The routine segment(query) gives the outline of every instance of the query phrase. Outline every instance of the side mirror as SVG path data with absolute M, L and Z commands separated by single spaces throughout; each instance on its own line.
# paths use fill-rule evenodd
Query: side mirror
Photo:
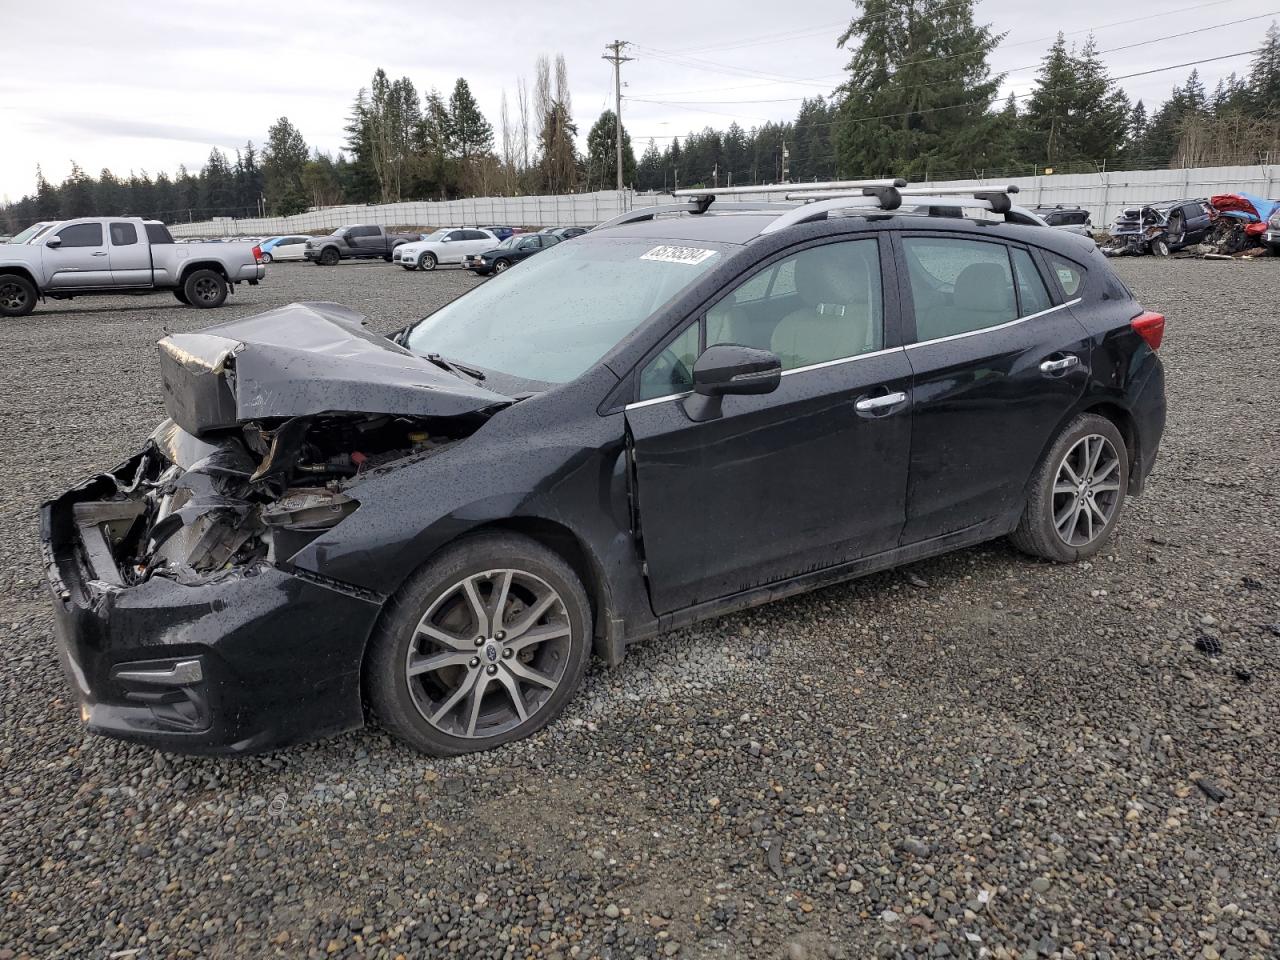
M 721 397 L 728 395 L 757 395 L 771 393 L 779 387 L 782 369 L 780 358 L 772 352 L 734 344 L 718 344 L 707 348 L 698 358 L 693 367 L 693 393 L 684 402 L 684 408 L 690 419 L 699 422 L 719 417 L 721 413 Z
M 55 235 L 44 242 L 47 247 L 56 249 L 62 245 L 62 237 Z
M 440 242 L 442 243 L 446 243 L 451 242 L 451 237 L 446 235 L 445 237 L 441 238 Z

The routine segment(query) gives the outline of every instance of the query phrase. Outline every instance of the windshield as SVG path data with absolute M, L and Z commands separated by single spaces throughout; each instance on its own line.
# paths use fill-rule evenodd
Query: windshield
M 504 240 L 498 245 L 497 249 L 512 249 L 523 237 L 522 235 L 514 234 L 505 240 Z
M 444 238 L 451 231 L 447 229 L 439 229 L 431 233 L 423 236 L 423 241 L 438 241 Z
M 480 286 L 420 322 L 409 334 L 407 346 L 418 354 L 437 353 L 457 361 L 526 380 L 559 385 L 574 380 L 661 307 L 725 257 L 729 248 L 721 244 L 672 245 L 637 239 L 601 239 L 573 244 L 562 244 L 522 262 L 517 268 Z
M 48 222 L 35 223 L 12 238 L 8 243 L 19 244 L 25 243 L 39 236 L 51 228 L 55 224 Z

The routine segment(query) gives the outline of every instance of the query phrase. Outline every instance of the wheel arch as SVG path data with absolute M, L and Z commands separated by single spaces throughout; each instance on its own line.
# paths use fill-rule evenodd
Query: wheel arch
M 1082 414 L 1089 413 L 1104 417 L 1117 427 L 1125 443 L 1129 464 L 1129 495 L 1138 496 L 1143 491 L 1145 471 L 1141 470 L 1141 449 L 1136 421 L 1127 407 L 1112 397 L 1085 397 L 1064 415 L 1049 434 L 1035 463 L 1039 464 L 1047 454 L 1061 433 L 1074 419 Z M 1025 484 L 1030 484 L 1035 473 L 1034 467 Z
M 185 284 L 186 280 L 195 270 L 204 269 L 210 269 L 217 273 L 230 284 L 230 279 L 223 264 L 215 260 L 197 260 L 184 265 L 179 273 L 178 280 L 179 285 Z
M 40 285 L 29 268 L 25 266 L 15 265 L 5 265 L 0 267 L 0 275 L 15 275 L 21 277 L 33 285 L 38 295 L 41 291 Z
M 457 543 L 490 532 L 509 532 L 525 536 L 553 552 L 568 564 L 581 581 L 592 606 L 592 647 L 594 653 L 612 667 L 621 661 L 623 647 L 622 632 L 614 626 L 610 588 L 601 562 L 579 534 L 560 522 L 537 516 L 516 516 L 479 522 L 440 544 L 402 576 L 376 619 L 380 622 L 386 615 L 395 595 L 414 572 Z M 364 678 L 369 652 L 369 643 L 376 631 L 376 626 L 365 639 L 361 660 L 361 689 L 364 690 Z

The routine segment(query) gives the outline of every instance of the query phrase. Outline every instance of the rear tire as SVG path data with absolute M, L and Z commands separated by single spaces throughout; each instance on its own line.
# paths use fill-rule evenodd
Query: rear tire
M 1074 562 L 1097 554 L 1112 535 L 1122 514 L 1129 478 L 1129 454 L 1120 430 L 1108 419 L 1094 414 L 1083 414 L 1072 420 L 1056 439 L 1032 477 L 1024 512 L 1010 539 L 1016 547 L 1026 553 L 1061 563 Z
M 16 274 L 2 274 L 0 278 L 0 316 L 15 318 L 29 315 L 34 309 L 38 295 L 35 286 L 24 277 Z
M 365 694 L 372 716 L 393 735 L 429 755 L 448 756 L 490 749 L 531 735 L 555 719 L 569 702 L 584 675 L 591 651 L 592 621 L 590 602 L 579 579 L 561 557 L 535 541 L 514 533 L 492 532 L 462 539 L 415 572 L 388 602 L 370 643 L 365 672 Z
M 227 281 L 219 274 L 209 269 L 197 269 L 192 272 L 183 283 L 182 291 L 189 305 L 203 309 L 219 308 L 226 300 L 228 293 Z
M 418 268 L 424 271 L 432 271 L 436 268 L 438 261 L 435 255 L 430 252 L 424 252 L 418 260 Z

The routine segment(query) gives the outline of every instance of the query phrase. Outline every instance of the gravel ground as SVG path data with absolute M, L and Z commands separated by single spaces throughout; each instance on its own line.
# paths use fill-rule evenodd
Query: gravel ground
M 153 342 L 167 330 L 188 330 L 298 299 L 336 299 L 368 312 L 382 330 L 396 327 L 477 282 L 458 270 L 413 275 L 377 262 L 326 269 L 282 263 L 216 315 L 181 307 L 169 297 L 75 300 L 4 325 L 0 447 L 0 678 L 3 682 L 0 806 L 0 960 L 16 957 L 769 957 L 1272 958 L 1280 952 L 1280 765 L 1276 750 L 1280 711 L 1280 511 L 1272 481 L 1280 436 L 1274 298 L 1280 264 L 1144 260 L 1120 262 L 1125 280 L 1172 320 L 1163 351 L 1172 399 L 1164 447 L 1146 496 L 1131 505 L 1111 552 L 1073 568 L 1030 562 L 999 542 L 681 631 L 634 649 L 619 670 L 594 669 L 564 718 L 531 740 L 475 758 L 431 761 L 368 730 L 275 755 L 240 760 L 183 758 L 84 735 L 57 664 L 36 547 L 35 504 L 79 478 L 130 455 L 162 415 Z

